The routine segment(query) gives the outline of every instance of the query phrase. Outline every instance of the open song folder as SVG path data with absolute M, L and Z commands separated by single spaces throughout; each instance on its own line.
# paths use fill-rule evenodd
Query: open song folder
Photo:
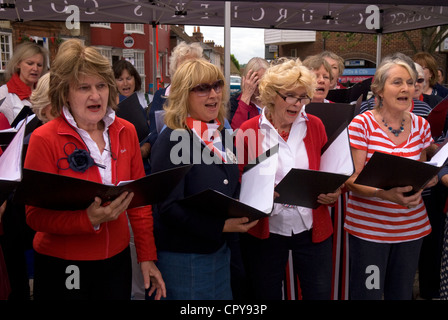
M 112 201 L 125 191 L 133 192 L 134 196 L 128 208 L 138 207 L 157 203 L 163 201 L 186 174 L 191 169 L 192 165 L 186 165 L 151 174 L 136 180 L 122 182 L 117 185 L 108 185 L 61 175 L 26 169 L 23 170 L 23 179 L 16 191 L 14 198 L 14 202 L 48 209 L 61 210 L 78 210 L 85 209 L 93 203 L 95 197 L 101 198 L 103 203 Z
M 275 198 L 275 202 L 284 204 L 301 206 L 316 209 L 320 204 L 316 201 L 320 194 L 334 193 L 354 172 L 354 165 L 351 153 L 347 124 L 345 123 L 339 128 L 325 146 L 321 158 L 320 169 L 316 170 L 292 168 L 278 184 L 275 189 L 279 196 Z
M 448 156 L 448 140 L 445 140 L 440 146 L 436 152 L 432 157 L 430 161 L 424 162 L 384 153 L 378 152 L 374 153 L 355 181 L 355 183 L 387 190 L 396 187 L 412 186 L 414 192 L 423 188 L 442 168 L 446 163 Z

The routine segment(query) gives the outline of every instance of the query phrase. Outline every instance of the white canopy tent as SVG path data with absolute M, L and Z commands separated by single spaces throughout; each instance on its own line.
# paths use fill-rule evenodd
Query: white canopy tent
M 448 24 L 448 3 L 444 0 L 387 0 L 377 4 L 367 0 L 346 0 L 329 2 L 321 0 L 311 2 L 281 1 L 231 1 L 157 0 L 0 0 L 0 20 L 20 21 L 41 20 L 66 21 L 73 24 L 78 21 L 85 22 L 145 23 L 154 24 L 174 24 L 224 27 L 225 73 L 227 80 L 230 74 L 230 27 L 291 29 L 298 30 L 333 31 L 379 34 L 377 63 L 380 59 L 381 35 L 390 33 Z

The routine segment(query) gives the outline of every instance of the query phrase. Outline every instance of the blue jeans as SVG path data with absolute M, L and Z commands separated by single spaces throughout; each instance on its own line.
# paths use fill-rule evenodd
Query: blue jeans
M 158 251 L 158 260 L 157 265 L 162 275 L 165 282 L 167 293 L 167 299 L 174 300 L 231 300 L 232 298 L 230 275 L 230 249 L 225 245 L 214 253 L 208 254 L 182 253 L 163 251 Z
M 350 235 L 349 240 L 350 264 L 350 278 L 349 283 L 351 300 L 380 300 L 384 298 L 386 300 L 411 300 L 413 290 L 414 280 L 418 264 L 420 249 L 424 239 L 398 243 L 378 243 L 364 240 L 354 236 Z

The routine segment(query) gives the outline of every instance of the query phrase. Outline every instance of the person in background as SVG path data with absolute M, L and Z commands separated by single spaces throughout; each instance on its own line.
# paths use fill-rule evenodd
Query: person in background
M 232 129 L 237 129 L 245 121 L 260 114 L 262 107 L 258 98 L 259 94 L 258 85 L 265 71 L 269 66 L 269 64 L 264 58 L 254 57 L 249 60 L 245 67 L 242 77 L 241 92 L 232 96 L 229 101 L 230 107 L 230 114 L 229 118 Z
M 9 127 L 15 127 L 26 115 L 20 119 L 17 117 L 22 110 L 26 108 L 26 114 L 32 114 L 31 107 L 30 97 L 38 81 L 47 70 L 47 51 L 42 47 L 33 42 L 24 42 L 15 48 L 14 53 L 6 66 L 5 75 L 7 83 L 0 87 L 0 99 L 5 99 L 0 106 L 0 117 L 7 119 L 8 126 L 4 121 L 4 128 Z M 29 282 L 30 274 L 27 267 L 29 262 L 27 258 L 27 253 L 32 247 L 32 238 L 34 234 L 26 224 L 23 206 L 18 206 L 12 201 L 13 193 L 11 193 L 8 198 L 2 221 L 3 233 L 1 241 L 4 257 L 8 272 L 11 290 L 8 300 L 30 300 L 31 294 Z
M 320 56 L 326 60 L 329 64 L 332 70 L 332 74 L 333 76 L 332 80 L 330 84 L 330 90 L 334 89 L 338 89 L 340 88 L 339 79 L 342 75 L 344 71 L 345 67 L 343 58 L 333 52 L 329 51 L 324 51 L 319 54 L 319 56 Z
M 282 284 L 286 274 L 286 266 L 290 251 L 292 252 L 294 277 L 299 279 L 303 300 L 329 300 L 331 296 L 332 262 L 332 224 L 327 205 L 333 205 L 341 193 L 340 187 L 335 193 L 319 195 L 318 201 L 321 205 L 316 209 L 276 203 L 270 216 L 259 220 L 258 224 L 250 229 L 248 233 L 241 234 L 241 250 L 249 286 L 249 295 L 251 299 L 282 300 Z M 304 106 L 309 103 L 315 93 L 316 79 L 314 73 L 298 60 L 283 59 L 278 64 L 272 65 L 267 69 L 259 85 L 260 100 L 264 108 L 261 114 L 244 122 L 236 136 L 238 154 L 244 155 L 239 164 L 241 175 L 245 165 L 252 162 L 255 158 L 278 144 L 278 162 L 275 175 L 275 183 L 279 182 L 291 168 L 318 170 L 322 149 L 327 141 L 324 125 L 320 119 L 305 112 Z M 266 197 L 275 197 L 267 194 Z
M 414 61 L 422 66 L 424 70 L 425 74 L 426 85 L 423 91 L 424 94 L 433 95 L 437 95 L 443 98 L 448 95 L 448 88 L 441 85 L 437 82 L 438 78 L 437 67 L 437 63 L 434 57 L 430 53 L 424 52 L 417 52 L 413 57 Z
M 431 232 L 431 227 L 422 197 L 422 189 L 410 195 L 405 194 L 412 190 L 412 186 L 398 187 L 387 190 L 356 184 L 354 182 L 375 151 L 383 152 L 412 159 L 425 161 L 427 149 L 433 142 L 429 124 L 425 119 L 409 112 L 409 105 L 414 95 L 417 74 L 408 62 L 397 57 L 393 58 L 386 57 L 377 69 L 372 86 L 372 91 L 375 96 L 377 104 L 374 108 L 356 116 L 349 125 L 349 132 L 355 171 L 345 184 L 350 192 L 346 212 L 345 229 L 349 234 L 350 270 L 350 299 L 355 300 L 408 300 L 412 299 L 414 282 L 423 238 Z M 372 288 L 366 285 L 370 276 L 369 265 L 378 267 L 379 282 Z M 431 187 L 437 183 L 436 176 L 425 187 Z
M 0 106 L 0 111 L 8 120 L 11 125 L 24 106 L 31 107 L 29 99 L 34 88 L 40 77 L 47 72 L 47 50 L 33 42 L 24 42 L 15 49 L 13 54 L 6 67 L 5 74 L 6 84 L 0 87 L 0 100 L 6 98 Z
M 33 112 L 42 123 L 43 124 L 55 118 L 54 110 L 52 109 L 49 94 L 48 96 L 49 91 L 50 73 L 47 73 L 41 77 L 38 82 L 36 88 L 31 95 L 30 99 L 31 105 L 31 109 Z
M 145 93 L 141 92 L 141 87 L 142 81 L 138 72 L 132 64 L 128 61 L 123 59 L 116 62 L 113 66 L 113 70 L 117 87 L 119 94 L 119 100 L 120 102 L 130 96 L 136 91 L 142 110 L 142 117 L 146 117 L 146 110 L 150 103 L 148 95 Z M 149 157 L 151 145 L 148 141 L 140 141 L 140 148 L 146 174 L 150 173 Z
M 317 55 L 307 57 L 302 64 L 314 72 L 316 76 L 316 85 L 315 92 L 313 96 L 312 102 L 323 103 L 329 103 L 330 101 L 326 99 L 327 96 L 330 89 L 330 85 L 333 80 L 333 76 L 332 69 L 330 65 L 327 60 Z
M 233 136 L 225 132 L 224 123 L 226 112 L 228 88 L 224 81 L 224 76 L 219 68 L 203 59 L 193 59 L 182 64 L 176 71 L 172 79 L 170 95 L 166 107 L 165 122 L 167 127 L 160 134 L 151 152 L 151 163 L 153 172 L 158 172 L 182 165 L 196 163 L 165 200 L 154 207 L 155 236 L 158 253 L 157 265 L 164 276 L 168 299 L 183 300 L 210 300 L 232 299 L 231 276 L 231 253 L 227 243 L 227 237 L 233 232 L 245 232 L 258 222 L 248 222 L 248 218 L 228 218 L 215 213 L 213 207 L 208 208 L 188 206 L 178 201 L 209 189 L 213 189 L 237 200 L 239 193 L 239 173 L 237 164 L 232 161 L 235 150 L 230 150 L 228 140 L 233 141 Z M 184 147 L 175 155 L 184 160 L 179 162 L 173 155 L 173 151 L 178 149 L 178 143 Z M 194 154 L 202 155 L 200 159 L 193 159 Z M 220 146 L 227 146 L 225 150 Z
M 438 83 L 443 86 L 444 86 L 444 73 L 443 69 L 439 67 L 437 70 L 438 72 Z
M 426 103 L 430 108 L 429 113 L 439 102 L 443 100 L 443 98 L 437 95 L 430 95 L 423 93 L 424 88 L 426 88 L 426 84 L 425 73 L 423 67 L 419 65 L 419 64 L 415 62 L 415 66 L 418 76 L 415 85 L 415 92 L 414 99 L 417 99 Z
M 183 62 L 193 59 L 198 59 L 203 57 L 203 49 L 199 43 L 195 42 L 188 44 L 182 40 L 172 51 L 169 61 L 169 73 L 171 78 L 174 76 L 175 72 Z M 150 107 L 149 114 L 150 130 L 151 134 L 149 140 L 151 146 L 154 144 L 158 136 L 158 132 L 163 126 L 163 120 L 159 125 L 159 129 L 158 131 L 156 119 L 164 118 L 159 115 L 164 113 L 163 109 L 165 102 L 171 91 L 171 87 L 169 84 L 166 88 L 162 88 L 155 91 L 153 100 Z
M 65 300 L 82 299 L 129 300 L 131 296 L 131 262 L 129 246 L 130 236 L 128 224 L 129 219 L 135 235 L 138 257 L 146 288 L 152 287 L 150 293 L 155 292 L 158 299 L 166 295 L 163 279 L 154 262 L 157 258 L 152 229 L 153 223 L 151 206 L 128 209 L 133 193 L 123 192 L 120 196 L 108 203 L 101 203 L 101 199 L 97 197 L 88 208 L 81 210 L 52 210 L 26 205 L 27 224 L 36 231 L 33 243 L 35 257 L 34 300 Z M 29 169 L 107 184 L 116 184 L 121 181 L 140 179 L 145 175 L 142 162 L 136 130 L 132 124 L 115 116 L 117 94 L 114 76 L 108 60 L 92 47 L 85 47 L 78 39 L 70 39 L 61 45 L 52 66 L 49 94 L 53 113 L 58 117 L 36 129 L 31 136 L 24 167 Z M 68 267 L 75 265 L 81 274 L 78 290 L 71 290 L 66 285 Z M 68 161 L 76 153 L 77 162 Z

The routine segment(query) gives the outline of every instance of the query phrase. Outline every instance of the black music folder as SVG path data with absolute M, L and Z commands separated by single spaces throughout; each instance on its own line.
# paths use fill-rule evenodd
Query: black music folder
M 360 96 L 355 104 L 341 103 L 318 103 L 312 102 L 305 106 L 305 112 L 316 116 L 321 119 L 325 127 L 326 132 L 328 139 L 329 139 L 335 135 L 342 124 L 347 123 L 347 125 L 351 122 L 354 117 L 359 113 L 360 106 L 362 101 Z
M 149 126 L 143 109 L 140 103 L 136 92 L 125 99 L 121 101 L 118 105 L 118 110 L 116 111 L 116 115 L 132 123 L 135 127 L 137 132 L 138 138 L 140 143 L 144 143 L 147 139 L 150 133 Z
M 27 169 L 23 169 L 23 176 L 22 181 L 16 191 L 14 198 L 14 202 L 48 209 L 59 210 L 78 210 L 85 209 L 91 205 L 96 196 L 101 198 L 103 203 L 112 201 L 125 191 L 134 192 L 134 196 L 128 208 L 138 207 L 157 203 L 163 201 L 186 174 L 191 169 L 192 165 L 187 165 L 151 174 L 136 180 L 124 182 L 116 186 L 103 184 L 81 179 Z
M 448 108 L 448 97 L 446 97 L 436 105 L 431 111 L 426 118 L 426 119 L 429 123 L 431 128 L 431 133 L 433 137 L 438 137 L 442 135 L 446 120 L 447 116 Z
M 421 189 L 440 171 L 447 161 L 448 155 L 448 144 L 447 140 L 441 145 L 433 156 L 429 162 L 423 162 L 380 152 L 375 152 L 370 159 L 357 178 L 354 183 L 378 188 L 386 190 L 397 187 L 413 186 L 413 193 Z
M 333 193 L 346 182 L 354 172 L 354 165 L 351 153 L 348 129 L 346 123 L 341 125 L 337 131 L 324 147 L 319 171 L 315 170 L 292 168 L 282 180 L 278 184 L 275 189 L 279 196 L 275 198 L 274 202 L 284 204 L 300 206 L 315 209 L 320 205 L 317 201 L 318 196 L 321 194 Z
M 326 98 L 331 101 L 337 103 L 350 103 L 358 99 L 358 97 L 362 96 L 362 101 L 366 100 L 369 92 L 373 78 L 369 78 L 357 83 L 349 88 L 333 89 L 329 90 Z
M 0 157 L 0 196 L 2 200 L 17 187 L 22 179 L 23 142 L 24 140 L 26 126 L 26 122 L 23 122 L 19 129 L 15 134 L 11 141 L 4 151 Z
M 192 208 L 201 212 L 209 212 L 212 214 L 218 215 L 225 218 L 235 218 L 248 217 L 250 222 L 261 218 L 268 217 L 268 214 L 246 204 L 240 201 L 215 190 L 209 189 L 177 201 L 183 205 Z

